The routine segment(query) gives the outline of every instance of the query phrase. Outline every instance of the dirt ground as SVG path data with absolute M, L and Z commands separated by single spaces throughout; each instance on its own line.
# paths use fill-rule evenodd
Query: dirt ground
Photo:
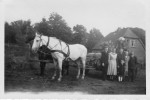
M 57 80 L 51 81 L 53 80 L 50 80 L 54 70 L 53 69 L 53 68 L 49 66 L 53 66 L 54 65 L 50 64 L 46 66 L 46 71 L 44 76 L 43 77 L 39 76 L 40 70 L 39 66 L 38 65 L 33 67 L 26 67 L 22 68 L 17 67 L 13 69 L 11 68 L 5 69 L 5 91 L 6 93 L 11 92 L 31 92 L 36 93 L 53 92 L 69 92 L 67 93 L 74 92 L 81 92 L 85 94 L 146 94 L 146 82 L 145 69 L 139 69 L 138 72 L 135 82 L 124 82 L 110 81 L 106 80 L 106 81 L 101 80 L 101 72 L 99 71 L 94 70 L 90 70 L 88 74 L 86 74 L 85 80 L 81 80 L 81 79 L 78 80 L 76 79 L 77 69 L 73 67 L 70 67 L 69 75 L 67 76 L 68 75 L 63 76 L 63 78 L 61 82 L 57 82 Z

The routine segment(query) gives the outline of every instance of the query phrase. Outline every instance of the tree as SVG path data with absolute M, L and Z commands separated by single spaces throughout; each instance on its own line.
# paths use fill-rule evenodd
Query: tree
M 62 40 L 68 43 L 70 43 L 72 39 L 72 33 L 71 28 L 67 25 L 66 21 L 62 18 L 63 17 L 56 13 L 51 13 L 50 17 L 49 18 L 48 23 L 50 30 L 51 35 L 57 37 L 57 38 Z
M 27 26 L 26 33 L 27 33 L 25 37 L 26 38 L 25 41 L 26 39 L 25 43 L 29 43 L 31 41 L 35 38 L 35 33 L 36 31 L 34 27 L 33 26 L 29 26 L 28 28 Z
M 88 35 L 86 28 L 82 25 L 78 25 L 77 23 L 77 25 L 73 27 L 74 34 L 73 35 L 73 43 L 75 43 L 84 44 L 85 45 L 87 41 Z
M 19 21 L 10 22 L 12 23 L 10 24 L 6 22 L 5 23 L 5 43 L 20 43 L 18 44 L 23 43 L 25 43 L 26 39 L 27 34 L 28 36 L 27 32 L 27 28 L 30 27 L 31 27 L 31 23 L 30 20 L 25 21 L 21 20 L 17 20 Z
M 42 21 L 38 23 L 36 23 L 34 24 L 35 28 L 34 26 L 35 30 L 36 30 L 40 33 L 41 33 L 44 35 L 53 37 L 52 36 L 59 38 L 58 39 L 65 41 L 63 42 L 71 43 L 72 39 L 72 32 L 71 28 L 67 25 L 66 21 L 62 18 L 63 17 L 56 13 L 51 13 L 49 18 L 48 19 L 42 18 Z M 28 37 L 27 41 L 31 39 L 32 39 L 33 36 L 32 34 L 32 37 Z M 32 31 L 32 28 L 29 28 L 30 31 Z
M 39 23 L 35 23 L 35 27 L 34 27 L 38 32 L 44 34 L 42 35 L 50 36 L 51 35 L 50 30 L 50 26 L 48 24 L 47 20 L 44 18 L 41 19 L 43 20 Z
M 15 34 L 15 38 L 16 42 L 20 44 L 20 43 L 23 44 L 25 43 L 27 34 L 27 28 L 30 27 L 31 27 L 31 23 L 30 20 L 25 21 L 21 20 L 19 20 L 17 21 L 11 22 L 11 26 L 13 31 Z
M 89 33 L 88 41 L 86 45 L 89 51 L 91 51 L 94 46 L 103 38 L 104 38 L 104 37 L 100 31 L 101 30 L 99 30 L 95 28 L 94 28 L 90 30 L 90 35 Z
M 5 43 L 16 43 L 15 34 L 16 36 L 16 34 L 13 29 L 11 25 L 7 22 L 5 22 Z

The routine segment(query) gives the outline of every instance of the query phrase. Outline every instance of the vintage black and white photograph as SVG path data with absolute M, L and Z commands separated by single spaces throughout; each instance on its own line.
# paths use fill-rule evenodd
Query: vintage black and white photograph
M 64 93 L 70 95 L 74 93 L 84 95 L 146 95 L 146 34 L 146 11 L 144 3 L 142 0 L 1 0 L 4 4 L 4 77 L 4 93 L 6 94 L 18 92 L 21 93 L 39 94 L 48 93 Z

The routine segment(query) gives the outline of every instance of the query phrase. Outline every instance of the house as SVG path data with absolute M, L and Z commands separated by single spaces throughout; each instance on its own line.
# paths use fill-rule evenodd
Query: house
M 103 46 L 102 46 L 104 42 L 110 43 L 108 42 L 110 42 L 114 44 L 115 45 L 117 45 L 117 42 L 120 37 L 124 37 L 125 39 L 125 47 L 129 52 L 134 51 L 136 56 L 137 56 L 139 62 L 143 62 L 144 61 L 145 63 L 145 46 L 139 37 L 129 28 L 122 28 L 124 29 L 118 28 L 116 31 L 109 34 L 102 40 L 97 44 L 95 46 L 93 49 L 93 52 L 100 52 L 102 50 Z

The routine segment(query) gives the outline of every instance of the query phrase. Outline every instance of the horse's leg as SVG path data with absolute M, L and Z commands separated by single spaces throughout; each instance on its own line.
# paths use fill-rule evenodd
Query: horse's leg
M 62 63 L 62 76 L 66 74 L 66 62 L 64 60 Z
M 83 71 L 82 75 L 82 79 L 84 79 L 85 75 L 85 69 L 86 65 L 85 67 L 86 60 L 82 58 L 81 60 L 82 60 Z
M 44 74 L 46 63 L 44 62 L 40 62 L 40 67 L 41 69 L 40 76 L 44 76 Z
M 62 62 L 62 76 L 65 75 L 65 62 Z
M 80 67 L 79 63 L 81 62 L 77 61 L 76 61 L 78 69 L 78 72 L 76 78 L 79 79 L 80 73 Z
M 60 58 L 58 61 L 59 73 L 58 83 L 59 82 L 60 82 L 62 78 L 62 62 L 63 62 Z
M 57 70 L 57 61 L 55 60 L 53 60 L 55 68 L 54 66 L 54 73 L 52 77 L 52 80 L 54 80 L 56 76 Z
M 66 67 L 67 71 L 67 75 L 69 75 L 69 62 L 67 60 L 67 64 L 66 66 L 67 68 Z

